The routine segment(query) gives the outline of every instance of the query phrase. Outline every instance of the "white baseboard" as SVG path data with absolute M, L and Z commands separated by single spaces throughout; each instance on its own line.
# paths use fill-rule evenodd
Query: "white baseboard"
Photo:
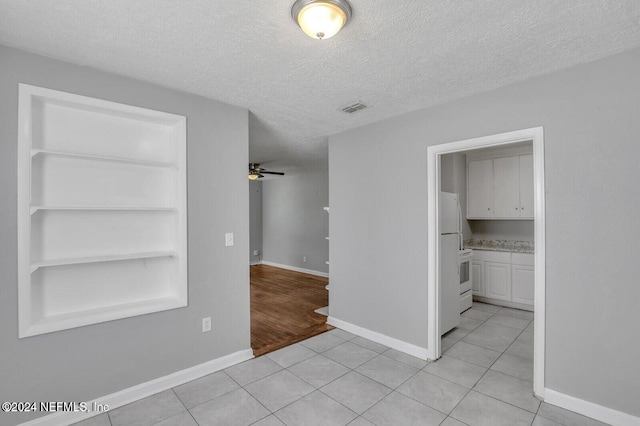
M 482 296 L 473 295 L 472 297 L 473 301 L 483 302 L 485 303 L 512 308 L 528 311 L 530 312 L 534 312 L 534 306 L 532 305 L 523 304 L 509 301 L 500 300 Z
M 428 353 L 427 349 L 399 340 L 374 331 L 369 330 L 364 328 L 338 319 L 334 317 L 328 316 L 327 323 L 335 327 L 375 342 L 382 344 L 391 348 L 407 354 L 424 360 L 428 360 Z
M 91 407 L 93 403 L 107 405 L 111 410 L 185 383 L 253 358 L 253 352 L 250 348 L 216 359 L 134 386 L 88 402 L 87 406 Z M 95 412 L 86 413 L 78 412 L 56 412 L 56 413 L 44 416 L 22 424 L 22 426 L 64 426 L 81 421 L 99 414 Z
M 294 271 L 328 278 L 329 274 L 328 273 L 302 268 L 286 265 L 276 263 L 262 260 L 260 263 L 266 265 L 280 268 Z
M 565 394 L 555 391 L 551 389 L 545 388 L 545 402 L 577 413 L 600 421 L 609 424 L 619 426 L 640 426 L 640 418 L 629 414 L 606 407 Z

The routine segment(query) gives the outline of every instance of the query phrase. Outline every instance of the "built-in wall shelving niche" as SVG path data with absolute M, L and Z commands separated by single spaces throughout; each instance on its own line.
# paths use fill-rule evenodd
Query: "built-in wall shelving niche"
M 186 306 L 187 301 L 186 170 L 186 117 L 28 85 L 19 84 L 18 187 L 19 338 Z

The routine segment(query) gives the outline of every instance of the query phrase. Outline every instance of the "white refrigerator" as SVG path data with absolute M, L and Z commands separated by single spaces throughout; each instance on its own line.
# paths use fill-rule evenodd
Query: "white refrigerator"
M 444 192 L 440 192 L 439 205 L 439 256 L 440 262 L 439 266 L 440 302 L 440 334 L 441 336 L 460 324 L 460 288 L 459 265 L 459 253 L 462 236 L 460 226 L 460 210 L 458 200 L 458 194 Z

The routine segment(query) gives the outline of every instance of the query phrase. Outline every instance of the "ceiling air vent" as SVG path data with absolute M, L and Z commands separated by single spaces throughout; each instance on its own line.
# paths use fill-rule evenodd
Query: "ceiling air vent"
M 343 112 L 350 113 L 350 114 L 363 109 L 367 108 L 367 105 L 364 104 L 360 102 L 356 102 L 356 103 L 351 104 L 341 109 Z

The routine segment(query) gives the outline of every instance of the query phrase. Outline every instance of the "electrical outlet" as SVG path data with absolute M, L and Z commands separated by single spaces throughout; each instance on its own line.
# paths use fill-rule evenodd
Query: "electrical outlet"
M 303 262 L 307 263 L 306 262 L 307 260 L 306 256 L 303 256 Z
M 253 253 L 254 256 L 258 256 L 259 255 L 259 251 L 258 250 L 254 250 Z
M 234 237 L 233 233 L 226 233 L 225 236 L 225 246 L 234 246 Z
M 212 325 L 211 324 L 211 317 L 207 317 L 202 319 L 202 332 L 210 332 L 211 330 Z

